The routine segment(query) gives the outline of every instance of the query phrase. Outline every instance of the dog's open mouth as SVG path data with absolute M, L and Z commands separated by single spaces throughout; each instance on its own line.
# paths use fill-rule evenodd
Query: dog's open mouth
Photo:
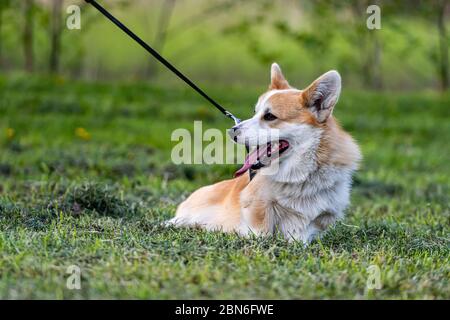
M 270 164 L 271 161 L 277 158 L 284 152 L 289 148 L 289 143 L 285 140 L 280 140 L 277 142 L 269 142 L 264 145 L 260 145 L 248 154 L 243 165 L 239 170 L 235 172 L 235 177 L 238 177 L 246 172 L 249 168 L 256 170 L 261 168 Z

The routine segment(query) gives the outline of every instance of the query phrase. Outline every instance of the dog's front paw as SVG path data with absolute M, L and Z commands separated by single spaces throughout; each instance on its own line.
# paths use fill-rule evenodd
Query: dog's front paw
M 167 227 L 177 227 L 182 225 L 182 221 L 178 217 L 174 217 L 174 218 L 168 220 L 161 223 L 162 226 Z

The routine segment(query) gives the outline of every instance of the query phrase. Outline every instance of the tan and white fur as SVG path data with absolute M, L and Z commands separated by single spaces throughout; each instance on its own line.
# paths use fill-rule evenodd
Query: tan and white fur
M 255 115 L 230 130 L 231 137 L 238 143 L 254 146 L 261 143 L 264 138 L 262 133 L 272 130 L 277 130 L 278 137 L 289 142 L 289 148 L 275 162 L 279 169 L 273 174 L 266 174 L 273 164 L 260 169 L 251 181 L 248 174 L 200 188 L 179 205 L 175 217 L 168 222 L 178 226 L 199 226 L 208 230 L 220 230 L 226 232 L 237 232 L 242 235 L 268 235 L 280 232 L 285 238 L 309 243 L 318 234 L 336 221 L 344 216 L 344 212 L 349 203 L 352 175 L 357 168 L 361 157 L 359 149 L 352 137 L 342 129 L 331 114 L 341 92 L 341 77 L 337 71 L 330 71 L 322 75 L 304 90 L 293 89 L 285 79 L 278 65 L 274 63 L 271 68 L 271 83 L 268 91 L 260 96 L 255 108 Z M 272 113 L 276 118 L 266 122 L 264 114 Z

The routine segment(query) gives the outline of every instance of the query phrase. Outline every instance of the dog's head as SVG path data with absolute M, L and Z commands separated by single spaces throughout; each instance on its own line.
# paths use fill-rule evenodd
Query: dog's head
M 238 143 L 257 148 L 248 155 L 244 165 L 236 174 L 240 175 L 252 167 L 256 169 L 267 166 L 267 158 L 271 164 L 277 158 L 280 167 L 292 157 L 298 158 L 299 154 L 304 154 L 313 148 L 317 148 L 323 128 L 326 124 L 338 100 L 341 89 L 341 78 L 338 72 L 333 70 L 322 75 L 304 90 L 299 90 L 291 87 L 283 75 L 279 66 L 275 62 L 271 67 L 271 82 L 268 91 L 260 96 L 255 107 L 255 115 L 251 118 L 240 123 L 229 130 L 230 137 Z

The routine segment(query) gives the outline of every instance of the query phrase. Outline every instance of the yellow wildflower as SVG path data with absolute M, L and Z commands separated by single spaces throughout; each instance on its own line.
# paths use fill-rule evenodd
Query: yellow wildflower
M 12 128 L 7 128 L 6 131 L 6 135 L 9 140 L 12 140 L 14 138 L 15 134 L 15 130 Z
M 79 138 L 83 140 L 90 140 L 91 138 L 91 134 L 85 129 L 81 127 L 77 127 L 75 131 L 75 135 Z

